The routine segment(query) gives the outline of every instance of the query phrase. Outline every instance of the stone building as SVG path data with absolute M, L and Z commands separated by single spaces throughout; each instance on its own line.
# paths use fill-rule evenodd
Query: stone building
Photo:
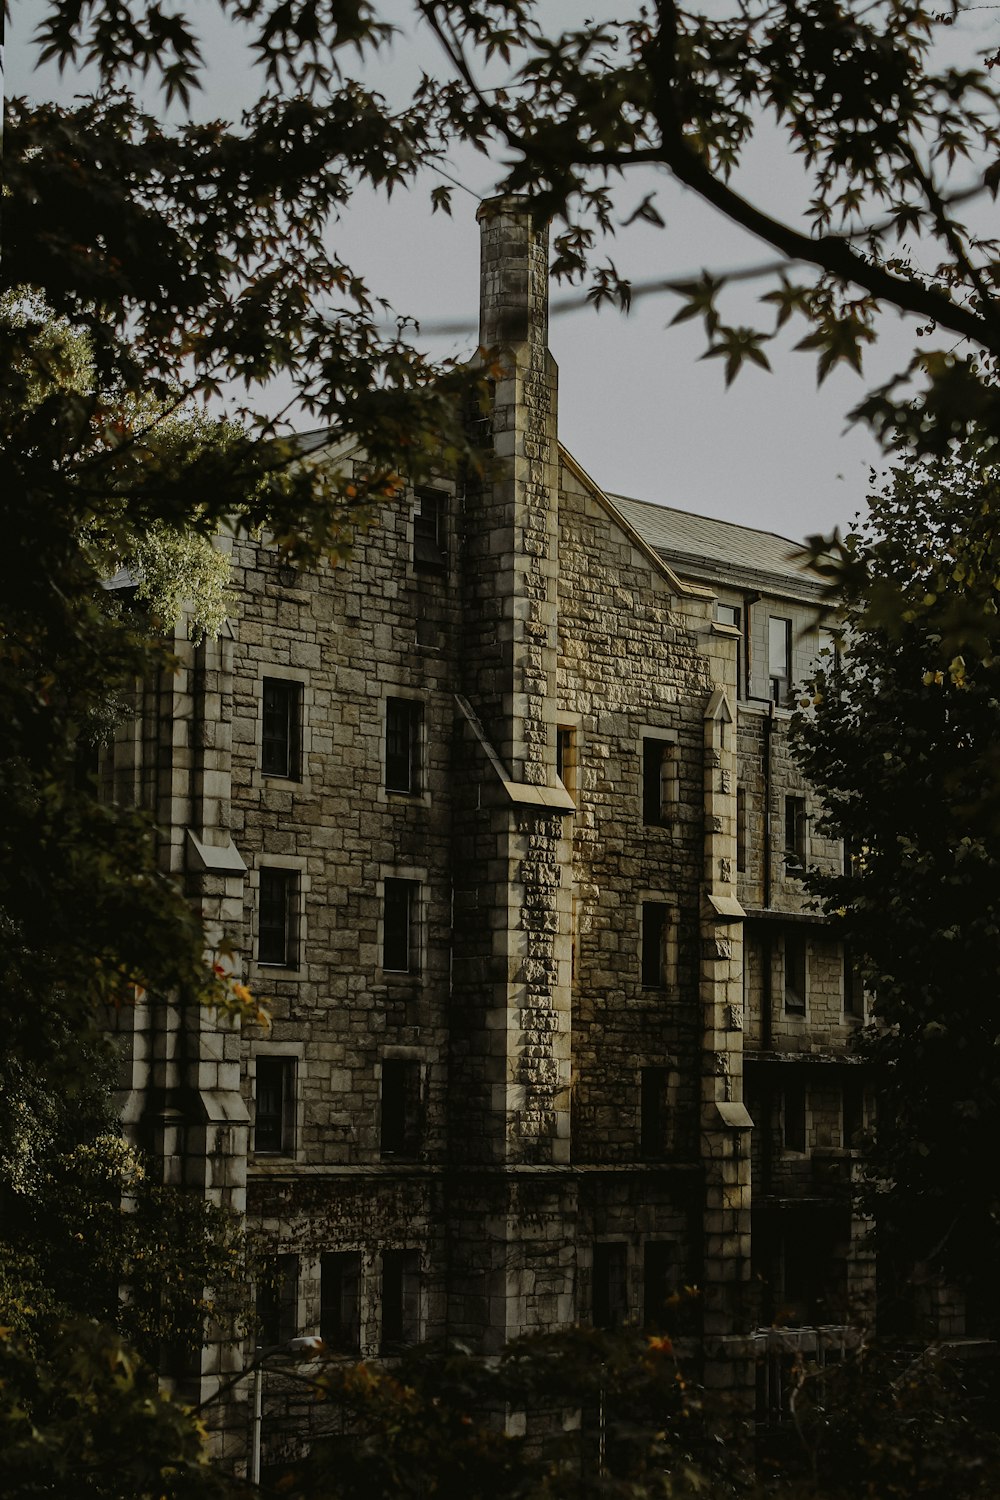
M 663 1328 L 674 1290 L 696 1285 L 680 1327 L 711 1383 L 747 1392 L 788 1348 L 836 1342 L 870 1291 L 871 1271 L 844 1191 L 866 1106 L 860 1071 L 845 1054 L 864 1004 L 840 949 L 805 910 L 799 875 L 804 863 L 842 858 L 813 832 L 814 804 L 788 753 L 788 692 L 834 635 L 820 631 L 817 588 L 793 565 L 784 538 L 609 494 L 558 443 L 556 369 L 547 346 L 547 244 L 516 199 L 482 206 L 482 344 L 500 347 L 504 370 L 478 436 L 501 462 L 479 482 L 447 476 L 390 507 L 337 571 L 292 572 L 265 539 L 233 547 L 239 606 L 223 639 L 194 647 L 178 633 L 179 673 L 149 686 L 133 734 L 117 744 L 108 782 L 149 804 L 166 830 L 163 852 L 216 932 L 233 936 L 247 982 L 270 1003 L 272 1025 L 240 1036 L 151 1001 L 138 1010 L 126 1050 L 131 1076 L 125 1116 L 174 1179 L 242 1210 L 272 1236 L 279 1284 L 264 1310 L 267 1340 L 317 1333 L 344 1354 L 385 1355 L 412 1340 L 452 1336 L 489 1351 L 520 1332 L 584 1322 Z M 212 1345 L 205 1351 L 201 1393 L 239 1365 L 240 1350 Z

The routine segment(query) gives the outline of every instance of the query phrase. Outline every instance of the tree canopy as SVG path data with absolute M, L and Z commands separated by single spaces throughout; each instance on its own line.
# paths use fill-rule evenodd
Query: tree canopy
M 843 657 L 822 667 L 798 724 L 799 759 L 827 809 L 820 826 L 853 853 L 844 874 L 810 880 L 856 953 L 873 1000 L 875 1023 L 865 1034 L 862 1051 L 878 1068 L 879 1111 L 865 1194 L 884 1245 L 900 1260 L 920 1260 L 963 1281 L 996 1329 L 998 1304 L 994 1268 L 1000 1245 L 1000 1198 L 982 1149 L 1000 1123 L 1000 1006 L 1000 807 L 996 750 L 1000 708 L 1000 632 L 997 625 L 996 517 L 1000 494 L 996 468 L 971 452 L 962 459 L 916 461 L 892 468 L 870 501 L 871 519 L 844 543 L 850 578 Z M 962 656 L 957 643 L 971 641 L 975 649 Z

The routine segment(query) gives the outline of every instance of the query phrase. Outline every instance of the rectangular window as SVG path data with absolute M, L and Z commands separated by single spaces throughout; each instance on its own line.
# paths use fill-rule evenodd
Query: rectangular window
M 385 1250 L 382 1255 L 381 1353 L 390 1354 L 420 1340 L 420 1295 L 419 1252 L 410 1250 Z
M 417 1154 L 419 1141 L 420 1063 L 412 1059 L 386 1058 L 382 1061 L 381 1080 L 380 1150 L 383 1156 L 411 1157 Z
M 807 983 L 807 941 L 797 933 L 787 933 L 784 942 L 784 1009 L 787 1014 L 806 1014 Z
M 650 1331 L 665 1331 L 671 1323 L 677 1325 L 677 1310 L 670 1307 L 670 1303 L 675 1294 L 678 1277 L 678 1261 L 677 1246 L 671 1241 L 647 1241 L 644 1246 L 643 1259 L 643 1326 Z
M 653 737 L 644 737 L 642 743 L 642 783 L 643 823 L 648 826 L 663 826 L 672 820 L 679 793 L 679 752 L 676 743 Z
M 594 1327 L 611 1330 L 624 1328 L 627 1318 L 627 1244 L 617 1243 L 595 1243 L 593 1249 L 592 1315 Z
M 736 793 L 736 841 L 737 869 L 738 873 L 745 873 L 747 869 L 747 814 L 746 793 L 744 787 L 738 787 Z
M 419 973 L 419 883 L 413 880 L 392 878 L 384 881 L 383 952 L 383 969 L 390 972 Z
M 786 872 L 804 869 L 806 859 L 806 842 L 807 830 L 806 803 L 803 797 L 794 795 L 785 797 L 785 860 Z
M 666 982 L 665 952 L 668 917 L 668 906 L 661 902 L 643 902 L 641 921 L 641 984 L 648 988 L 663 988 Z
M 741 607 L 717 603 L 715 609 L 715 617 L 719 623 L 739 629 L 741 628 Z M 742 697 L 743 673 L 741 655 L 742 642 L 738 642 L 736 648 L 736 683 L 737 697 Z
M 261 768 L 264 775 L 298 780 L 301 773 L 301 719 L 302 687 L 299 682 L 276 678 L 264 677 L 263 684 Z
M 421 703 L 413 700 L 391 697 L 386 700 L 385 790 L 414 795 L 421 791 L 420 751 L 423 708 Z
M 577 789 L 577 754 L 575 729 L 570 726 L 558 726 L 556 733 L 556 768 L 557 774 L 567 792 L 575 797 Z
M 447 534 L 446 530 L 447 498 L 441 491 L 423 490 L 417 494 L 417 506 L 413 519 L 413 561 L 416 568 L 426 572 L 445 572 L 447 565 Z
M 297 957 L 297 943 L 298 871 L 262 865 L 259 872 L 258 945 L 257 959 L 260 964 L 294 968 Z
M 255 1063 L 255 1106 L 253 1150 L 258 1154 L 291 1154 L 294 1149 L 295 1119 L 295 1058 L 258 1054 Z
M 768 650 L 769 684 L 769 695 L 775 704 L 783 704 L 786 700 L 790 689 L 791 679 L 791 620 L 783 617 L 769 617 Z
M 861 1143 L 860 1137 L 864 1129 L 864 1091 L 863 1080 L 851 1072 L 842 1081 L 842 1146 L 846 1149 L 857 1149 Z
M 806 1149 L 806 1096 L 804 1084 L 789 1084 L 782 1092 L 782 1133 L 783 1147 L 787 1152 L 804 1153 Z
M 845 1016 L 859 1020 L 864 1020 L 864 988 L 849 946 L 845 944 L 843 948 L 842 962 L 843 968 L 843 1007 Z
M 360 1294 L 361 1258 L 359 1252 L 327 1252 L 321 1257 L 321 1299 L 320 1334 L 325 1344 L 332 1350 L 343 1353 L 358 1353 L 360 1348 Z
M 265 1347 L 285 1344 L 298 1334 L 297 1309 L 299 1260 L 296 1254 L 281 1254 L 266 1259 L 262 1264 L 256 1299 L 259 1344 Z
M 662 1159 L 668 1154 L 669 1100 L 669 1070 L 662 1066 L 651 1066 L 640 1069 L 640 1155 L 648 1160 Z

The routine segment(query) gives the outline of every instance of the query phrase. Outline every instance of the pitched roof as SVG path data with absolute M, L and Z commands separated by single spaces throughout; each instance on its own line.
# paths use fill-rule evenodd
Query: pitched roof
M 635 530 L 683 576 L 720 583 L 725 582 L 812 598 L 821 595 L 824 586 L 809 574 L 795 557 L 802 544 L 785 537 L 739 524 L 610 493 L 609 498 Z

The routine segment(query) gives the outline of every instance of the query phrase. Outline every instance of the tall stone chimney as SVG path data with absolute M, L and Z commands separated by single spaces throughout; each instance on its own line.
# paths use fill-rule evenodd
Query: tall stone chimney
M 513 780 L 552 786 L 555 767 L 555 679 L 557 655 L 558 498 L 557 368 L 548 350 L 548 231 L 533 224 L 529 199 L 508 197 L 484 201 L 477 214 L 481 227 L 481 343 L 494 360 L 496 371 L 489 421 L 494 470 L 468 499 L 467 622 L 469 629 L 467 693 Z

